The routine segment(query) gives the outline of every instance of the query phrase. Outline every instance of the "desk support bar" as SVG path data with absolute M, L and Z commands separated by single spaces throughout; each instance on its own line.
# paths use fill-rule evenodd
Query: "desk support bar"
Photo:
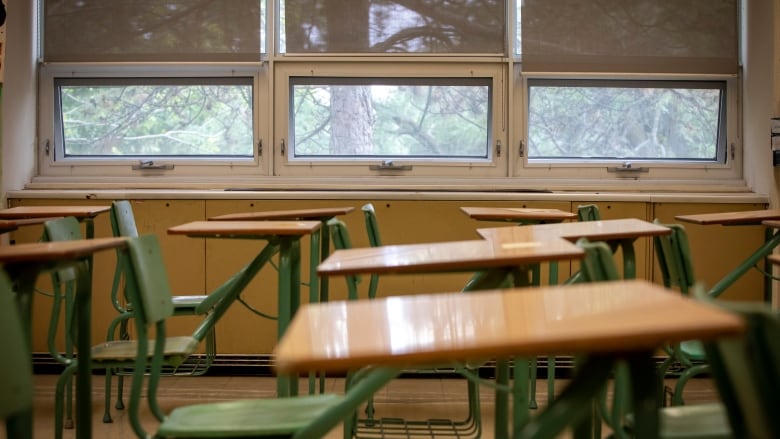
M 755 265 L 772 253 L 775 248 L 780 244 L 780 230 L 773 233 L 767 231 L 767 237 L 764 244 L 760 247 L 750 256 L 737 267 L 723 278 L 709 290 L 708 295 L 715 298 L 719 296 L 738 279 L 742 276 Z M 772 292 L 765 291 L 765 300 L 768 301 L 766 296 Z

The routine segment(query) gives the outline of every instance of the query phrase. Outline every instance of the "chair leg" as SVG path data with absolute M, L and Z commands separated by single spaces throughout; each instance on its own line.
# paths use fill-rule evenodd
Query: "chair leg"
M 103 423 L 112 423 L 111 413 L 110 412 L 111 400 L 111 396 L 112 368 L 106 368 L 105 373 L 105 385 L 104 408 Z
M 530 368 L 530 382 L 529 397 L 530 395 L 529 404 L 529 409 L 538 409 L 538 404 L 536 398 L 536 382 L 538 373 L 537 371 L 538 361 L 537 357 L 533 357 L 529 362 Z
M 710 369 L 708 364 L 698 364 L 700 365 L 693 366 L 685 370 L 680 376 L 675 386 L 673 397 L 672 405 L 676 406 L 679 405 L 684 405 L 683 393 L 685 386 L 690 379 L 695 376 L 702 373 L 709 372 Z
M 55 439 L 62 439 L 63 435 L 64 423 L 63 419 L 64 415 L 66 387 L 68 387 L 72 380 L 71 378 L 77 367 L 77 363 L 74 361 L 65 368 L 57 380 L 55 390 L 55 423 L 54 427 Z

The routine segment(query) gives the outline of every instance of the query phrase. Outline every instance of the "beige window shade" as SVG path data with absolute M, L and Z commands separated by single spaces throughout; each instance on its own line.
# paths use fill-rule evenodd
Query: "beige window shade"
M 522 22 L 522 70 L 528 72 L 607 72 L 732 74 L 738 71 L 738 0 L 523 0 L 521 12 Z
M 164 62 L 253 61 L 261 59 L 261 0 L 45 0 L 43 18 L 44 40 L 44 59 L 48 62 L 88 62 L 111 61 L 134 62 Z
M 284 0 L 285 15 L 281 51 L 288 53 L 453 53 L 505 54 L 506 0 L 360 0 Z

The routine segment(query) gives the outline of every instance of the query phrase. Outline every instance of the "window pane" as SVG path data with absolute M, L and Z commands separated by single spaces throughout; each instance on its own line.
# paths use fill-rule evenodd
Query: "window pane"
M 347 79 L 298 77 L 291 80 L 293 154 L 294 158 L 329 157 L 409 157 L 426 158 L 443 157 L 488 159 L 491 83 L 490 78 L 462 79 Z
M 139 156 L 167 156 L 190 157 L 238 156 L 253 157 L 252 78 L 241 78 L 222 81 L 211 78 L 204 80 L 191 78 L 175 85 L 170 79 L 166 81 L 90 80 L 56 80 L 60 132 L 64 157 Z
M 368 0 L 364 1 L 344 0 L 282 0 L 283 15 L 280 19 L 281 38 L 280 51 L 288 53 L 480 53 L 503 54 L 505 42 L 505 0 L 417 0 L 412 1 Z
M 710 83 L 627 83 L 623 85 L 618 81 L 571 81 L 529 80 L 528 139 L 528 159 L 549 159 L 554 158 L 696 160 L 716 161 L 721 155 L 723 140 L 720 123 L 725 123 L 725 84 L 720 82 Z

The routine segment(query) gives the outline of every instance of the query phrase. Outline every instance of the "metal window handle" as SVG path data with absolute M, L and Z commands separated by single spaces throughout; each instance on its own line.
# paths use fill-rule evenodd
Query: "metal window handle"
M 412 165 L 397 165 L 391 160 L 384 160 L 378 165 L 369 165 L 369 169 L 373 171 L 389 170 L 396 171 L 408 171 L 412 170 Z
M 132 170 L 170 170 L 174 169 L 174 164 L 156 164 L 151 160 L 142 160 L 136 165 L 132 165 Z
M 608 172 L 623 173 L 642 173 L 649 172 L 649 168 L 645 167 L 634 167 L 631 162 L 625 162 L 619 167 L 608 167 L 607 170 Z

